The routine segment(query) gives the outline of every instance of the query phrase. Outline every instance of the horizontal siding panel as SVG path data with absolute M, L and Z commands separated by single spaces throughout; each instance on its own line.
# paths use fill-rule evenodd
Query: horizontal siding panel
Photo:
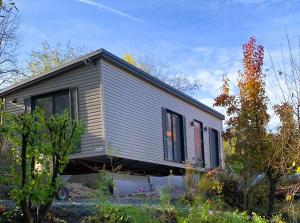
M 100 84 L 100 65 L 91 65 L 87 66 L 84 66 L 58 75 L 50 79 L 48 79 L 9 95 L 6 99 L 6 111 L 17 114 L 24 112 L 24 98 L 64 89 L 71 87 L 78 87 L 78 95 L 79 117 L 84 125 L 84 134 L 81 140 L 81 152 L 83 155 L 87 151 L 93 151 L 97 148 L 103 146 L 104 139 L 103 136 L 103 131 L 102 122 L 103 124 Z M 15 98 L 19 99 L 16 105 L 10 101 Z
M 60 89 L 66 89 L 70 87 L 74 87 L 78 86 L 79 88 L 87 91 L 87 92 L 91 91 L 94 92 L 93 88 L 95 87 L 95 82 L 99 82 L 99 78 L 92 79 L 88 81 L 84 82 L 81 81 L 76 79 L 70 79 L 70 77 L 69 76 L 70 81 L 62 80 L 56 81 L 51 84 L 53 85 L 49 85 L 48 86 L 47 81 L 52 81 L 53 79 L 46 80 L 42 83 L 36 84 L 41 86 L 34 86 L 27 88 L 26 89 L 26 94 L 33 96 L 31 95 L 33 95 L 51 92 Z M 15 94 L 14 95 L 14 96 L 19 97 L 23 97 L 22 90 Z M 68 86 L 66 86 L 65 82 L 68 82 Z M 87 77 L 82 77 L 85 78 Z
M 80 108 L 79 112 L 84 113 L 86 113 L 92 116 L 94 115 L 98 116 L 98 114 L 101 114 L 101 108 L 100 104 L 92 104 L 89 106 L 85 106 Z
M 107 81 L 114 82 L 122 82 L 117 86 L 110 86 L 110 88 L 105 90 L 104 94 L 110 94 L 110 97 L 114 97 L 116 103 L 131 103 L 135 104 L 139 102 L 144 103 L 145 99 L 147 100 L 147 104 L 154 106 L 155 106 L 157 98 L 151 96 L 153 96 L 153 91 L 159 90 L 155 87 L 151 85 L 149 89 L 142 89 L 145 90 L 141 92 L 137 92 L 139 97 L 135 97 L 135 100 L 130 100 L 130 98 L 125 95 L 120 96 L 118 92 L 123 91 L 127 93 L 127 94 L 136 95 L 137 93 L 136 89 L 129 87 L 128 88 L 127 82 L 131 81 L 138 85 L 140 80 L 138 79 L 131 80 L 129 76 L 125 76 L 117 77 L 111 73 L 111 71 L 105 74 L 108 74 Z M 205 112 L 202 112 L 205 117 L 209 119 L 213 119 L 213 120 L 218 122 L 220 120 L 219 119 Z M 181 103 L 183 102 L 179 99 L 178 99 L 173 96 L 172 98 L 173 98 Z M 189 105 L 187 108 L 192 106 Z
M 161 107 L 165 107 L 182 115 L 186 118 L 186 124 L 187 146 L 188 159 L 192 161 L 195 156 L 194 133 L 194 128 L 189 124 L 195 119 L 202 121 L 204 126 L 216 129 L 220 132 L 222 131 L 222 120 L 215 117 L 172 95 L 118 68 L 107 62 L 103 62 L 103 74 L 105 121 L 105 127 L 106 142 L 111 144 L 113 149 L 117 148 L 121 157 L 162 164 L 183 167 L 183 164 L 178 164 L 164 160 Z M 208 132 L 204 132 L 205 160 L 209 168 L 209 143 Z
M 90 102 L 88 103 L 93 103 L 97 104 L 99 99 L 99 96 L 95 95 L 96 94 L 91 94 L 91 96 L 85 95 L 85 97 L 81 97 L 79 100 L 79 104 L 83 105 L 84 106 L 86 101 Z
M 143 129 L 141 129 L 135 128 L 137 120 L 135 121 L 130 121 L 129 119 L 126 125 L 126 126 L 119 125 L 119 120 L 115 119 L 107 118 L 107 121 L 113 125 L 115 125 L 117 129 L 122 129 L 122 131 L 129 129 L 127 128 L 135 129 L 136 132 L 143 131 Z M 151 125 L 154 120 L 155 122 L 154 118 L 153 120 L 143 120 L 139 123 L 143 122 L 143 126 L 146 127 L 149 125 Z M 147 129 L 147 133 L 149 134 L 154 133 L 152 134 L 156 134 L 157 130 L 149 129 Z M 110 129 L 105 130 L 108 131 L 110 131 Z M 161 120 L 156 120 L 159 121 Z M 111 115 L 113 115 L 112 113 Z
M 95 148 L 101 146 L 102 146 L 104 141 L 100 139 L 93 139 L 95 140 L 88 139 L 88 140 L 83 141 L 85 142 L 81 142 L 81 146 L 85 146 L 87 149 L 84 150 L 91 150 L 88 148 Z

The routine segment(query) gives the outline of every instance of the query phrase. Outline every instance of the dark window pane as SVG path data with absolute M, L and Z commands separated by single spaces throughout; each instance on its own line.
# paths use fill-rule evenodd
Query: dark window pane
M 70 111 L 71 109 L 71 116 L 73 119 L 77 120 L 79 119 L 78 115 L 79 117 L 78 110 L 78 89 L 76 88 L 71 88 L 70 90 L 71 106 Z
M 167 160 L 173 160 L 173 142 L 172 125 L 171 114 L 169 113 L 167 113 L 166 123 L 167 125 L 166 131 L 167 141 Z
M 214 168 L 218 166 L 219 166 L 219 142 L 218 131 L 212 129 L 210 132 L 210 139 L 211 161 L 211 167 Z
M 53 106 L 52 97 L 50 96 L 45 97 L 37 98 L 35 101 L 35 108 L 39 108 L 45 111 L 46 116 L 51 116 L 53 113 Z
M 203 134 L 203 124 L 201 122 L 195 121 L 194 122 L 194 128 L 195 146 L 195 155 L 196 161 L 202 162 L 203 167 L 204 165 L 204 151 Z
M 67 108 L 69 110 L 70 105 L 69 100 L 69 94 L 68 92 L 64 92 L 59 94 L 58 94 L 54 96 L 54 104 L 55 102 L 54 108 L 55 108 L 54 110 L 55 114 L 59 114 L 63 113 Z
M 166 155 L 166 160 L 181 162 L 184 160 L 184 146 L 183 141 L 184 143 L 183 134 L 183 121 L 182 116 L 173 113 L 169 111 L 167 111 L 166 116 L 165 128 L 166 144 L 167 144 L 165 149 Z
M 63 113 L 66 109 L 70 110 L 69 95 L 69 91 L 60 91 L 62 92 L 57 92 L 50 94 L 34 97 L 33 100 L 34 108 L 39 108 L 44 110 L 46 114 L 46 116 L 50 116 L 57 113 L 59 114 Z
M 24 99 L 25 111 L 26 113 L 30 113 L 31 111 L 31 102 L 30 98 L 26 98 Z
M 200 160 L 201 156 L 201 139 L 200 124 L 199 122 L 195 122 L 194 120 L 194 129 L 195 145 L 195 157 L 197 161 Z
M 183 150 L 181 126 L 181 119 L 178 115 L 172 114 L 173 132 L 174 150 L 174 160 L 177 162 L 182 162 L 183 160 Z

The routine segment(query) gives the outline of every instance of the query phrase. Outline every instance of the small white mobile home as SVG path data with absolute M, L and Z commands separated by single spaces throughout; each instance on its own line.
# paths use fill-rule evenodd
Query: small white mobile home
M 68 107 L 73 118 L 80 119 L 84 123 L 85 131 L 81 140 L 80 151 L 71 155 L 72 161 L 66 171 L 82 173 L 91 170 L 95 170 L 105 163 L 109 163 L 108 158 L 113 157 L 115 164 L 120 165 L 125 171 L 129 171 L 154 174 L 168 174 L 170 170 L 181 172 L 187 160 L 198 163 L 201 167 L 212 168 L 223 164 L 223 145 L 222 136 L 224 115 L 181 92 L 103 49 L 100 49 L 72 61 L 49 72 L 36 76 L 0 91 L 0 97 L 4 100 L 6 112 L 16 113 L 29 112 L 37 107 L 41 107 L 49 114 L 59 113 Z

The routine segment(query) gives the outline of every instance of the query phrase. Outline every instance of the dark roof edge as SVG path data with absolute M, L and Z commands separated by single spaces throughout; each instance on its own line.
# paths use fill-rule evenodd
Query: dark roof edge
M 18 90 L 20 90 L 26 87 L 36 83 L 42 80 L 44 80 L 52 77 L 59 73 L 73 69 L 79 66 L 84 64 L 84 60 L 87 59 L 93 59 L 100 58 L 101 50 L 97 50 L 70 61 L 58 67 L 47 72 L 44 72 L 40 74 L 31 77 L 17 83 L 0 90 L 0 97 L 2 97 Z
M 38 82 L 52 77 L 59 73 L 73 69 L 79 66 L 84 64 L 84 59 L 94 59 L 102 57 L 107 60 L 115 64 L 120 67 L 133 73 L 138 77 L 145 80 L 154 85 L 174 95 L 209 113 L 220 119 L 224 120 L 225 116 L 217 111 L 202 103 L 169 85 L 155 77 L 128 63 L 120 58 L 107 51 L 103 49 L 98 50 L 94 51 L 71 61 L 48 72 L 42 73 L 33 77 L 20 82 L 16 84 L 3 89 L 0 92 L 0 97 L 2 97 L 13 92 L 24 88 Z
M 109 52 L 103 49 L 101 49 L 102 57 L 103 58 L 133 73 L 137 76 L 166 91 L 172 94 L 174 94 L 181 99 L 182 99 L 203 110 L 223 120 L 225 119 L 225 116 L 221 113 L 204 104 L 193 98 L 184 93 L 169 85 L 155 77 L 130 64 Z

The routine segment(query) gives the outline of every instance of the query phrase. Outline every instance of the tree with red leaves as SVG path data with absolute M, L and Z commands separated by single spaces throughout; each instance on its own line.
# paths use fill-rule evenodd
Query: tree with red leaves
M 269 120 L 269 116 L 267 113 L 267 98 L 265 92 L 265 75 L 262 70 L 263 62 L 264 50 L 261 45 L 257 45 L 254 37 L 251 37 L 247 43 L 243 45 L 243 64 L 244 68 L 242 72 L 239 72 L 239 77 L 237 82 L 238 94 L 230 94 L 229 83 L 229 79 L 224 77 L 223 85 L 221 94 L 215 99 L 215 106 L 220 106 L 226 108 L 226 113 L 228 117 L 227 124 L 227 129 L 224 135 L 225 140 L 228 142 L 229 147 L 233 148 L 234 154 L 231 158 L 238 167 L 238 172 L 243 179 L 245 189 L 249 186 L 250 180 L 257 172 L 261 170 L 260 160 L 263 159 L 261 151 L 266 147 L 267 129 L 267 125 Z M 247 201 L 247 190 L 244 190 L 244 208 L 248 209 L 249 205 Z
M 233 154 L 228 161 L 230 163 L 238 164 L 239 168 L 237 172 L 242 176 L 246 187 L 249 183 L 249 179 L 259 172 L 264 172 L 269 182 L 269 195 L 268 216 L 271 216 L 274 210 L 275 193 L 279 180 L 286 175 L 292 173 L 293 167 L 299 166 L 300 160 L 300 136 L 296 118 L 293 114 L 293 110 L 291 105 L 287 103 L 280 104 L 273 107 L 275 114 L 280 118 L 280 124 L 276 132 L 272 133 L 267 131 L 267 126 L 269 122 L 269 115 L 267 111 L 268 100 L 265 90 L 265 75 L 262 68 L 263 66 L 264 50 L 261 45 L 257 45 L 254 37 L 251 37 L 247 43 L 243 45 L 243 71 L 239 73 L 239 77 L 237 82 L 238 94 L 230 94 L 229 83 L 228 79 L 224 78 L 222 90 L 221 94 L 215 99 L 215 106 L 220 106 L 226 108 L 227 118 L 227 128 L 224 137 Z M 247 194 L 244 195 L 244 208 L 248 210 L 247 201 Z

